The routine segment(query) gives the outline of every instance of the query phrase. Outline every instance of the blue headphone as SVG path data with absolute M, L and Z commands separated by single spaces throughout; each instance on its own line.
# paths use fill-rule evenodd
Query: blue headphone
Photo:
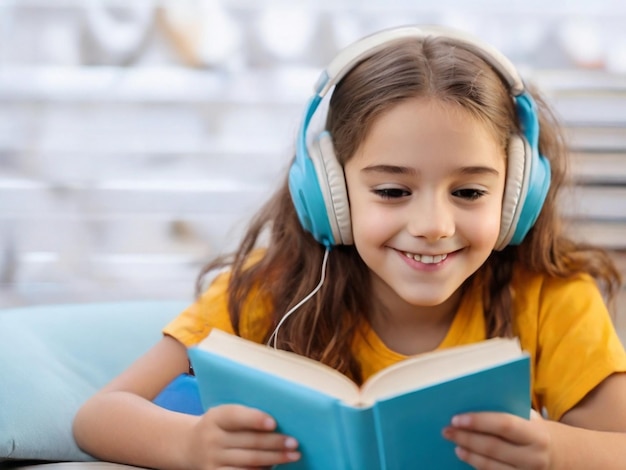
M 441 27 L 418 28 L 412 25 L 382 31 L 361 39 L 342 50 L 321 74 L 314 88 L 314 95 L 309 99 L 297 136 L 295 159 L 289 171 L 289 189 L 300 223 L 318 242 L 327 247 L 353 244 L 349 204 L 343 169 L 335 156 L 331 137 L 328 131 L 323 131 L 307 146 L 307 133 L 312 118 L 325 95 L 356 65 L 386 47 L 392 42 L 404 38 L 422 39 L 428 36 L 435 36 L 472 52 L 490 64 L 508 86 L 521 124 L 522 135 L 511 135 L 508 147 L 507 169 L 500 230 L 495 249 L 501 250 L 508 245 L 519 245 L 534 224 L 541 210 L 550 186 L 550 162 L 539 153 L 539 124 L 536 105 L 512 63 L 495 48 L 461 32 Z

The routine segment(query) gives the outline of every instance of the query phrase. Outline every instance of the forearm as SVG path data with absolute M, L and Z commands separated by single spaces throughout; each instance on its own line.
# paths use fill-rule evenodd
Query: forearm
M 85 404 L 78 413 L 74 422 L 74 433 L 78 444 L 82 449 L 101 460 L 120 462 L 146 467 L 164 469 L 184 469 L 189 433 L 198 419 L 194 416 L 171 412 L 161 408 L 134 394 L 123 392 L 109 392 L 96 395 Z
M 567 470 L 599 468 L 606 470 L 623 470 L 626 466 L 626 433 L 596 431 L 570 426 L 561 423 L 547 422 L 554 445 L 553 466 L 554 470 Z

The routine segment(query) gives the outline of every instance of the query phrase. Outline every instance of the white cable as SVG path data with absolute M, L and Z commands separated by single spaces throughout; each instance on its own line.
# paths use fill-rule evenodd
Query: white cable
M 306 302 L 314 295 L 317 293 L 323 284 L 325 279 L 325 275 L 327 260 L 328 260 L 329 250 L 330 249 L 326 248 L 324 255 L 321 271 L 321 275 L 320 280 L 318 284 L 313 291 L 312 291 L 305 297 L 287 312 L 280 321 L 272 334 L 269 339 L 267 344 L 269 347 L 272 342 L 274 343 L 272 345 L 275 350 L 277 340 L 278 332 L 280 328 L 286 319 Z

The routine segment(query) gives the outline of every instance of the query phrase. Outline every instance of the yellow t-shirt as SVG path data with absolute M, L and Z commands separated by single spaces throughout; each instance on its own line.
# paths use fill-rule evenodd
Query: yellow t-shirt
M 580 275 L 568 280 L 547 277 L 517 269 L 513 277 L 514 303 L 514 330 L 519 337 L 522 348 L 531 355 L 533 408 L 546 412 L 550 419 L 558 420 L 607 377 L 616 372 L 626 372 L 626 353 L 615 331 L 599 290 L 592 278 L 586 275 Z M 224 274 L 217 277 L 201 298 L 165 327 L 163 332 L 177 339 L 187 346 L 195 345 L 214 328 L 234 333 L 227 308 L 226 291 L 229 276 Z M 475 289 L 465 294 L 450 328 L 438 349 L 476 342 L 486 339 L 481 292 Z M 406 358 L 388 348 L 370 327 L 366 327 L 364 333 L 356 335 L 353 342 L 353 351 L 361 366 L 364 380 L 380 370 Z M 270 327 L 271 306 L 252 296 L 245 306 L 240 326 L 240 333 L 242 337 L 258 342 L 262 341 Z

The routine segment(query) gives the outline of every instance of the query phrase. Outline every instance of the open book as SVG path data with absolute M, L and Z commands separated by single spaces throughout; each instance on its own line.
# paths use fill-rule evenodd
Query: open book
M 209 336 L 188 352 L 197 377 L 202 403 L 205 409 L 225 403 L 243 404 L 266 411 L 276 419 L 279 431 L 296 438 L 300 442 L 301 461 L 283 466 L 292 469 L 389 469 L 426 468 L 468 468 L 454 454 L 454 445 L 443 438 L 441 432 L 455 414 L 463 412 L 490 411 L 505 412 L 528 418 L 530 411 L 530 362 L 527 354 L 522 352 L 517 339 L 492 339 L 475 344 L 436 351 L 409 358 L 379 372 L 359 387 L 344 375 L 318 362 L 289 352 L 273 349 L 214 329 Z

